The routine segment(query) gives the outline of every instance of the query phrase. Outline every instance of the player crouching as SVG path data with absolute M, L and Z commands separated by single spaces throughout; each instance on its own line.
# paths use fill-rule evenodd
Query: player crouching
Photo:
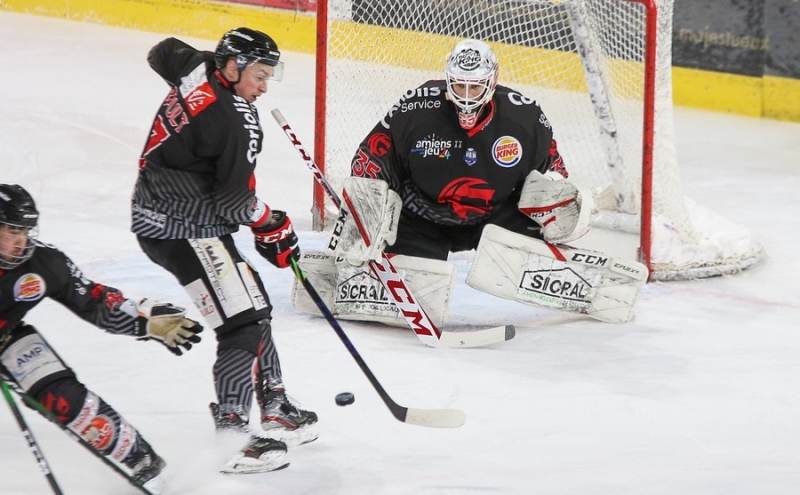
M 455 46 L 447 58 L 444 80 L 431 80 L 405 93 L 364 139 L 355 154 L 342 194 L 344 200 L 327 253 L 305 253 L 300 265 L 340 318 L 365 319 L 401 324 L 403 320 L 370 273 L 366 260 L 381 258 L 382 251 L 396 256 L 391 260 L 435 325 L 446 322 L 456 269 L 446 261 L 450 252 L 477 250 L 466 283 L 489 294 L 537 306 L 580 313 L 607 322 L 627 322 L 633 318 L 635 301 L 649 274 L 643 264 L 564 245 L 587 233 L 594 203 L 591 192 L 571 180 L 557 145 L 551 124 L 536 101 L 508 87 L 497 85 L 499 61 L 486 42 L 466 39 Z M 296 284 L 294 304 L 313 313 L 314 306 Z

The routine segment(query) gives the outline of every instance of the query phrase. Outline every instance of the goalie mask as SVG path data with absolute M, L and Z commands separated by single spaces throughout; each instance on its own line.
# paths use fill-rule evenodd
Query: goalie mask
M 0 269 L 12 269 L 27 261 L 33 255 L 39 215 L 33 199 L 25 189 L 18 185 L 0 184 Z
M 498 61 L 496 56 L 486 43 L 476 40 L 465 40 L 457 44 L 448 55 L 446 67 L 447 96 L 456 106 L 460 125 L 463 129 L 470 130 L 475 126 L 482 109 L 492 99 L 498 78 Z
M 242 27 L 228 31 L 223 36 L 215 49 L 215 62 L 218 69 L 224 67 L 228 60 L 232 58 L 236 60 L 237 67 L 240 72 L 253 63 L 260 63 L 274 67 L 274 73 L 270 80 L 281 81 L 283 73 L 283 62 L 280 62 L 280 53 L 277 45 L 271 37 L 257 30 Z

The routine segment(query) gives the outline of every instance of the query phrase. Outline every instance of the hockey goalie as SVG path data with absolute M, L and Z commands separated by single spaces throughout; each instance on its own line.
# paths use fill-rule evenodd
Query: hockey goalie
M 351 164 L 351 176 L 344 181 L 342 207 L 325 252 L 304 252 L 299 264 L 337 317 L 404 325 L 404 320 L 370 270 L 368 263 L 386 252 L 436 326 L 446 322 L 457 269 L 446 260 L 451 252 L 476 250 L 466 281 L 469 286 L 492 295 L 536 306 L 579 313 L 602 321 L 622 323 L 632 320 L 636 299 L 649 274 L 643 264 L 567 245 L 587 233 L 594 202 L 590 191 L 569 180 L 565 162 L 559 152 L 551 125 L 536 101 L 497 83 L 498 59 L 487 44 L 474 40 L 465 40 L 457 44 L 447 58 L 444 80 L 432 80 L 405 93 L 362 141 Z M 318 310 L 299 284 L 295 283 L 292 300 L 296 307 L 315 314 Z

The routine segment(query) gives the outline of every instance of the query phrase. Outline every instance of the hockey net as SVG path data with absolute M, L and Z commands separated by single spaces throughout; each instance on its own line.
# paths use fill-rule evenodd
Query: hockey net
M 360 142 L 402 94 L 430 79 L 441 79 L 447 53 L 462 38 L 482 39 L 491 45 L 500 60 L 500 82 L 539 102 L 552 125 L 572 180 L 587 184 L 595 194 L 598 211 L 593 217 L 595 226 L 639 234 L 639 255 L 651 270 L 651 280 L 688 279 L 735 273 L 761 260 L 764 251 L 747 230 L 683 196 L 674 139 L 671 72 L 672 0 L 431 0 L 323 0 L 318 3 L 317 104 L 315 159 L 337 191 Z M 322 229 L 335 214 L 320 190 L 315 195 L 315 228 Z

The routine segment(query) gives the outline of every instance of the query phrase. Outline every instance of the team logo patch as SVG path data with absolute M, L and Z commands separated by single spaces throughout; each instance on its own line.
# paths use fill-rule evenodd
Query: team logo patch
M 376 157 L 381 157 L 386 155 L 391 147 L 391 143 L 390 139 L 388 135 L 384 133 L 377 133 L 369 137 L 368 142 L 368 146 L 371 154 Z
M 189 74 L 181 79 L 180 91 L 182 96 L 191 115 L 195 116 L 206 108 L 217 99 L 216 95 L 207 79 L 204 64 L 201 64 Z
M 482 215 L 492 210 L 491 199 L 495 192 L 495 190 L 488 187 L 488 183 L 481 179 L 469 177 L 461 177 L 452 181 L 441 190 L 437 199 L 438 203 L 449 204 L 455 213 L 462 219 L 468 219 L 470 213 Z
M 468 166 L 471 166 L 477 163 L 477 153 L 475 149 L 473 148 L 468 148 L 465 152 L 464 159 Z
M 522 150 L 521 143 L 515 138 L 511 136 L 504 136 L 497 139 L 493 145 L 492 150 L 493 158 L 496 163 L 503 167 L 512 167 L 520 162 L 522 155 Z
M 37 274 L 29 273 L 20 277 L 15 284 L 14 289 L 14 296 L 17 301 L 29 302 L 38 300 L 44 296 L 46 289 L 46 285 L 44 279 Z

